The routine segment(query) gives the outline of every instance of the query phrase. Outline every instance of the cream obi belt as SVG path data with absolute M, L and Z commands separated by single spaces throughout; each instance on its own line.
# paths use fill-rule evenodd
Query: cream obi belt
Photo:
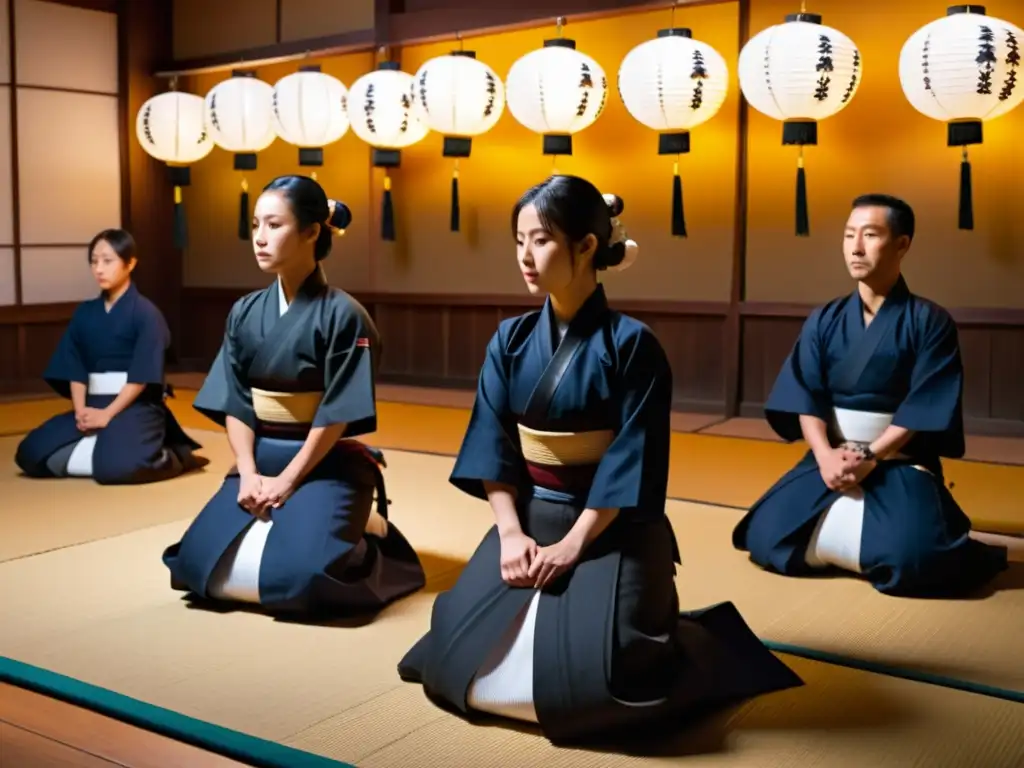
M 844 409 L 836 407 L 833 411 L 831 426 L 835 435 L 839 441 L 860 444 L 866 447 L 879 438 L 892 423 L 895 414 Z M 894 454 L 891 458 L 908 458 L 903 454 Z
M 614 439 L 614 431 L 610 429 L 579 432 L 555 432 L 535 430 L 518 423 L 521 450 L 530 475 L 536 485 L 556 490 L 570 491 L 587 488 L 592 480 L 598 465 Z
M 276 392 L 253 388 L 251 392 L 254 412 L 259 421 L 269 425 L 300 425 L 307 426 L 312 424 L 322 399 L 323 392 Z
M 101 372 L 99 373 L 90 373 L 88 377 L 87 392 L 92 395 L 103 396 L 115 396 L 119 394 L 122 389 L 127 383 L 127 372 Z

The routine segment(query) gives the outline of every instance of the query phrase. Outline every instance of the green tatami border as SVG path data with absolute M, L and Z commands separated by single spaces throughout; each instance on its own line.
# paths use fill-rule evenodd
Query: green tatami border
M 785 643 L 762 639 L 762 643 L 771 651 L 791 655 L 837 666 L 842 666 L 867 672 L 971 693 L 988 697 L 1006 700 L 1017 703 L 1024 703 L 1024 691 L 1006 689 L 925 671 L 905 669 L 896 665 L 892 665 Z
M 261 768 L 357 768 L 351 765 L 209 723 L 41 668 L 0 655 L 0 681 L 58 699 L 194 746 Z

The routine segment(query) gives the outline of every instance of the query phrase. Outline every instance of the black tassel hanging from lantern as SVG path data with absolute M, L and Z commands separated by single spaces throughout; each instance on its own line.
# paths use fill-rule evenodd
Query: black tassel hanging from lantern
M 452 232 L 460 232 L 460 213 L 459 190 L 459 173 L 456 165 L 451 182 L 450 230 Z
M 974 230 L 972 182 L 972 171 L 966 146 L 983 143 L 983 131 L 982 122 L 977 120 L 954 121 L 948 124 L 947 141 L 948 146 L 958 146 L 962 148 L 958 210 L 958 228 L 962 230 Z
M 796 234 L 802 236 L 809 235 L 809 216 L 806 177 L 804 162 L 801 146 L 798 162 L 796 184 Z
M 680 176 L 678 155 L 688 153 L 690 149 L 690 134 L 687 132 L 665 133 L 659 136 L 659 155 L 674 154 L 678 156 L 673 168 L 672 198 L 671 211 L 671 232 L 674 237 L 688 237 L 685 219 L 682 182 Z
M 187 247 L 188 241 L 187 222 L 183 204 L 183 199 L 181 187 L 190 186 L 190 168 L 186 166 L 168 166 L 170 180 L 174 190 L 173 240 L 175 248 L 182 250 Z
M 382 198 L 381 229 L 381 238 L 386 241 L 393 241 L 396 239 L 394 213 L 390 176 L 385 175 L 384 180 L 384 189 Z
M 817 123 L 812 120 L 788 120 L 783 123 L 783 145 L 797 145 L 800 149 L 797 163 L 796 190 L 795 230 L 797 236 L 806 236 L 810 235 L 806 173 L 804 167 L 803 146 L 813 146 L 817 145 Z
M 251 236 L 251 219 L 249 203 L 248 182 L 244 175 L 242 176 L 239 206 L 238 235 L 240 240 L 249 240 Z M 253 171 L 257 169 L 257 153 L 235 153 L 234 158 L 234 170 L 239 171 Z
M 451 183 L 450 226 L 450 232 L 460 232 L 461 218 L 459 191 L 459 159 L 464 158 L 470 158 L 472 146 L 472 139 L 468 137 L 449 137 L 445 136 L 443 144 L 443 157 L 455 158 L 455 161 Z
M 659 135 L 659 155 L 678 155 L 673 167 L 672 201 L 671 212 L 671 232 L 674 237 L 688 237 L 687 233 L 683 201 L 683 192 L 681 178 L 679 172 L 679 155 L 689 153 L 690 149 L 690 132 L 684 132 L 665 133 Z

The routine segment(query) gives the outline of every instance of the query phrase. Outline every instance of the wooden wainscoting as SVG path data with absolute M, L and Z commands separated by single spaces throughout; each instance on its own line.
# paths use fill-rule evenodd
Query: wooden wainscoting
M 75 303 L 59 303 L 0 307 L 0 394 L 4 395 L 41 392 L 47 389 L 41 377 L 76 307 Z
M 357 294 L 357 298 L 373 316 L 383 339 L 384 350 L 381 360 L 381 379 L 387 383 L 474 389 L 488 342 L 501 320 L 525 312 L 541 303 L 528 296 L 493 295 Z M 728 306 L 726 302 L 618 302 L 615 306 L 648 324 L 658 335 L 667 352 L 674 372 L 674 405 L 678 411 L 721 413 L 725 399 L 725 322 Z M 206 368 L 215 356 L 222 337 L 227 312 L 243 291 L 231 289 L 185 287 L 183 298 L 184 306 L 181 345 L 181 367 Z

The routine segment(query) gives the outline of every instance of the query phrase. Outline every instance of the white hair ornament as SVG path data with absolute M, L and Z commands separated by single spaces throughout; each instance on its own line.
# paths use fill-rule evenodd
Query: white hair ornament
M 629 268 L 637 260 L 639 248 L 637 243 L 628 237 L 628 234 L 619 216 L 611 216 L 612 232 L 608 242 L 611 247 L 623 242 L 625 248 L 624 257 L 619 264 L 607 268 L 612 271 L 623 271 Z M 604 194 L 603 197 L 610 210 L 614 210 L 618 198 L 612 194 Z

